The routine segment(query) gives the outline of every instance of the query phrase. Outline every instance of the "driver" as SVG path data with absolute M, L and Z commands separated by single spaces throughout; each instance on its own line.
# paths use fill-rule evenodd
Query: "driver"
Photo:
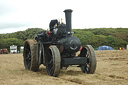
M 57 25 L 59 24 L 57 19 L 53 19 L 55 20 L 51 20 L 49 26 L 51 33 L 55 27 L 55 26 L 59 26 Z

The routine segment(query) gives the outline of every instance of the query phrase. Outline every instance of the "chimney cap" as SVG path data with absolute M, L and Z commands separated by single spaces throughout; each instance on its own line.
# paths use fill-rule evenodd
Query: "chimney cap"
M 74 10 L 70 9 L 66 9 L 66 10 L 63 11 L 65 12 L 72 12 Z

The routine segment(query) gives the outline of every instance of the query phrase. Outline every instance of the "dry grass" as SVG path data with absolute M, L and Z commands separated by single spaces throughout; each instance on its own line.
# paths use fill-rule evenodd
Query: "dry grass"
M 22 54 L 6 54 L 0 55 L 0 85 L 124 85 L 128 84 L 128 50 L 123 50 L 119 51 L 119 50 L 117 51 L 96 51 L 97 59 L 97 69 L 95 73 L 96 74 L 85 74 L 80 71 L 80 68 L 74 67 L 70 67 L 66 70 L 61 70 L 59 77 L 52 77 L 47 75 L 45 67 L 42 65 L 39 70 L 38 72 L 33 72 L 25 70 L 23 63 L 23 59 Z

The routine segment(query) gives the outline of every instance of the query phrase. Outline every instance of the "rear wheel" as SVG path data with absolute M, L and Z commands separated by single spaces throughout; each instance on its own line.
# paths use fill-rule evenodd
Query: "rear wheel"
M 96 57 L 93 47 L 90 45 L 85 46 L 87 47 L 82 48 L 81 53 L 80 51 L 80 56 L 88 58 L 87 59 L 87 63 L 86 64 L 81 66 L 81 71 L 84 73 L 93 74 L 94 73 L 96 69 L 96 65 L 97 61 L 96 62 Z
M 61 58 L 60 55 L 58 48 L 55 46 L 53 45 L 49 47 L 47 55 L 47 59 L 46 68 L 48 75 L 56 77 L 59 75 L 60 69 Z
M 39 67 L 38 61 L 36 59 L 36 46 L 37 42 L 34 40 L 26 40 L 24 44 L 24 50 L 23 54 L 24 62 L 25 69 L 33 71 L 38 71 Z

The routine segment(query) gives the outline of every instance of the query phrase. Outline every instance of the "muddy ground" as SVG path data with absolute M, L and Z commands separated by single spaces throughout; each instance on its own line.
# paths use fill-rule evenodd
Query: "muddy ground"
M 76 67 L 70 67 L 66 70 L 61 70 L 60 74 L 58 77 L 54 77 L 48 76 L 46 72 L 46 68 L 42 65 L 39 70 L 38 72 L 34 72 L 25 70 L 23 62 L 23 58 L 22 54 L 0 54 L 0 85 L 128 85 L 128 50 L 116 50 L 118 51 L 112 50 L 114 51 L 96 51 L 97 59 L 97 68 L 95 74 L 85 74 L 81 72 L 80 68 Z

